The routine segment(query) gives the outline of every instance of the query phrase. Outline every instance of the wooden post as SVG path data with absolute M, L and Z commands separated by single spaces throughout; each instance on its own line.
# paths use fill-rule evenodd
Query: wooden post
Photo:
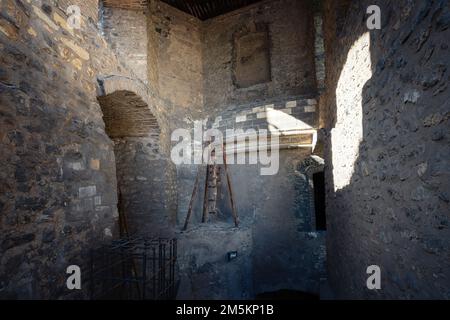
M 185 222 L 183 229 L 183 231 L 186 231 L 192 214 L 192 211 L 194 200 L 195 197 L 197 192 L 199 180 L 200 170 L 200 168 L 199 167 L 197 174 L 195 182 L 194 187 L 189 205 L 189 207 Z
M 224 146 L 223 148 L 223 158 L 225 174 L 226 174 L 228 188 L 232 213 L 234 219 L 235 225 L 237 228 L 239 225 L 239 220 L 236 209 L 234 201 L 233 193 L 231 183 L 231 179 L 228 171 L 226 159 L 226 151 Z
M 206 169 L 205 186 L 204 196 L 203 205 L 202 223 L 205 223 L 207 218 L 208 197 L 208 185 L 209 175 L 209 171 L 210 169 L 208 164 L 206 167 Z

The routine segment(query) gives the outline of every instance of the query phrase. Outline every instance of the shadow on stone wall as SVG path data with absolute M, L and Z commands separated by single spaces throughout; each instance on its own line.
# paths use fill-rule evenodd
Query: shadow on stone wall
M 327 50 L 327 91 L 321 102 L 325 107 L 327 128 L 326 145 L 326 168 L 328 234 L 327 239 L 328 269 L 332 285 L 339 298 L 389 298 L 394 299 L 427 298 L 450 299 L 450 278 L 449 253 L 450 241 L 449 218 L 449 165 L 448 123 L 449 115 L 448 71 L 449 5 L 447 1 L 378 1 L 382 14 L 382 30 L 370 31 L 370 61 L 372 76 L 361 88 L 362 114 L 362 135 L 349 181 L 341 174 L 353 164 L 345 154 L 336 152 L 341 144 L 345 147 L 354 145 L 356 128 L 343 125 L 343 132 L 339 132 L 339 97 L 336 93 L 355 95 L 354 91 L 339 90 L 339 81 L 345 72 L 347 58 L 351 55 L 352 47 L 366 32 L 366 8 L 371 4 L 367 1 L 357 1 L 352 4 L 345 18 L 333 16 L 338 10 L 330 0 L 326 4 L 325 31 Z M 371 265 L 381 266 L 382 290 L 369 291 L 366 286 L 366 268 Z M 357 101 L 345 106 L 347 124 L 355 125 Z M 352 77 L 346 85 L 353 86 L 352 81 L 357 81 L 364 64 L 352 64 Z M 343 21 L 341 33 L 334 34 L 333 21 Z M 332 143 L 334 133 L 346 139 Z

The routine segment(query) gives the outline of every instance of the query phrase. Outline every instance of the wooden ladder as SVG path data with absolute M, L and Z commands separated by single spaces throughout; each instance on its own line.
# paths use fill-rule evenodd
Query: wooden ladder
M 223 165 L 219 165 L 214 162 L 214 164 L 207 164 L 204 191 L 203 206 L 202 223 L 206 223 L 210 214 L 217 214 L 217 200 L 222 182 L 221 175 L 223 169 L 226 178 L 227 188 L 229 194 L 231 209 L 235 227 L 239 227 L 239 221 L 235 205 L 231 183 L 231 179 L 228 170 L 226 159 L 225 147 L 222 144 Z M 194 187 L 189 206 L 183 230 L 187 230 L 188 225 L 191 217 L 194 200 L 198 189 L 200 170 L 199 168 L 194 185 Z M 215 157 L 215 150 L 212 151 L 211 156 L 213 161 Z

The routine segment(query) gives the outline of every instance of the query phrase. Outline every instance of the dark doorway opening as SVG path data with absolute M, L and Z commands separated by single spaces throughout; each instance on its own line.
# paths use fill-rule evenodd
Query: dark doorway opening
M 314 194 L 315 208 L 316 226 L 316 230 L 321 231 L 326 230 L 326 217 L 325 206 L 325 181 L 324 172 L 320 172 L 313 174 Z

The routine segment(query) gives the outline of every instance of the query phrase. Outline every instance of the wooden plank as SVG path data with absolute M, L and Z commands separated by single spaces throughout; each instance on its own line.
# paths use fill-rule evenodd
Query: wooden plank
M 226 159 L 226 153 L 224 149 L 223 154 L 223 158 L 225 174 L 227 179 L 227 183 L 228 187 L 230 202 L 232 210 L 232 214 L 234 219 L 235 224 L 235 228 L 239 226 L 239 220 L 236 209 L 234 201 L 233 192 L 231 184 L 231 179 L 228 170 Z
M 207 173 L 206 171 L 205 184 L 205 188 L 203 206 L 202 223 L 205 223 L 207 218 L 207 214 L 208 198 L 207 200 L 208 190 L 209 172 L 209 165 L 207 165 L 206 167 Z
M 197 192 L 199 181 L 200 169 L 199 167 L 197 174 L 195 182 L 194 187 L 189 205 L 188 211 L 183 229 L 183 231 L 186 231 L 192 214 L 192 210 L 195 197 L 195 196 Z

